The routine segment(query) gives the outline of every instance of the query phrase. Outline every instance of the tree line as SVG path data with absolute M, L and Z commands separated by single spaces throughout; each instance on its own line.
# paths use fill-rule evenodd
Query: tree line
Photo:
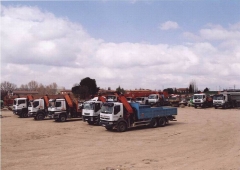
M 14 91 L 37 91 L 39 95 L 45 95 L 47 94 L 52 95 L 57 94 L 57 91 L 58 85 L 54 82 L 48 85 L 44 85 L 41 83 L 36 82 L 36 81 L 33 80 L 29 82 L 30 83 L 20 85 L 20 87 L 17 87 L 17 85 L 13 83 L 6 81 L 2 82 L 1 85 L 1 99 L 3 99 L 8 93 L 12 93 Z M 64 87 L 63 90 L 65 89 Z

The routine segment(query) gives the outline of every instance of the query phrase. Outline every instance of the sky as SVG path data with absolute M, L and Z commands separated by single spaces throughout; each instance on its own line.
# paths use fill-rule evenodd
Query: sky
M 196 84 L 199 90 L 203 90 L 207 87 L 211 90 L 220 90 L 230 88 L 240 89 L 240 1 L 236 0 L 229 1 L 221 0 L 140 0 L 108 0 L 76 1 L 1 1 L 1 82 L 8 81 L 15 84 L 19 87 L 33 80 L 44 85 L 48 85 L 54 82 L 60 87 L 70 89 L 84 78 L 88 77 L 95 79 L 98 87 L 115 89 L 120 86 L 125 89 L 132 90 L 142 88 L 156 90 L 162 90 L 166 88 L 187 88 L 193 80 Z

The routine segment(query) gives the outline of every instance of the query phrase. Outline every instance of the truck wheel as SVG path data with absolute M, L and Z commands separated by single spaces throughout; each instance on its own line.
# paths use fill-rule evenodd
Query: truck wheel
M 215 106 L 215 110 L 216 109 L 219 107 Z
M 153 118 L 150 123 L 150 127 L 152 128 L 156 128 L 158 124 L 157 119 Z
M 160 127 L 164 127 L 166 124 L 166 119 L 162 117 L 163 118 L 159 118 L 158 123 L 158 124 Z
M 36 115 L 36 120 L 43 120 L 45 116 L 44 117 L 43 113 L 40 113 Z
M 110 131 L 114 128 L 112 127 L 105 127 L 107 131 L 108 130 Z
M 89 125 L 92 125 L 96 122 L 92 121 L 89 120 L 87 121 Z
M 118 123 L 117 127 L 117 131 L 120 132 L 125 132 L 127 129 L 127 124 L 124 122 L 122 121 Z
M 64 114 L 60 114 L 59 119 L 60 122 L 65 122 L 67 118 L 66 117 Z
M 25 111 L 22 115 L 23 118 L 27 118 L 28 117 L 28 113 L 26 112 Z
M 98 115 L 97 125 L 100 125 L 100 115 Z

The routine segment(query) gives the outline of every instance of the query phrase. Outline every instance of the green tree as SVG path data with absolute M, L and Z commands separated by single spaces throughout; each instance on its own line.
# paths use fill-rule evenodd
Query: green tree
M 95 79 L 92 79 L 88 77 L 87 77 L 83 79 L 82 79 L 79 84 L 80 85 L 76 84 L 73 88 L 72 86 L 72 92 L 75 96 L 80 98 L 81 99 L 86 99 L 91 95 L 96 95 L 99 90 L 99 88 L 97 86 Z
M 124 94 L 125 92 L 125 90 L 124 89 L 120 87 L 120 84 L 119 86 L 116 90 L 116 92 L 120 94 Z
M 209 91 L 209 88 L 206 87 L 204 90 L 204 93 Z
M 194 93 L 198 91 L 198 90 L 195 80 L 192 80 L 189 84 L 189 93 Z

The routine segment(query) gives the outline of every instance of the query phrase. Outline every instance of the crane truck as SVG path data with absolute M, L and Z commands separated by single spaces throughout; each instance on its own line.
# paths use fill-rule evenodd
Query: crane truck
M 213 105 L 215 108 L 216 109 L 220 107 L 224 109 L 229 108 L 233 108 L 237 106 L 237 102 L 240 101 L 240 92 L 230 92 L 224 91 L 226 92 L 220 92 L 219 94 L 215 94 L 213 97 Z
M 65 122 L 68 119 L 77 118 L 81 118 L 82 116 L 82 109 L 78 107 L 78 101 L 72 97 L 71 98 L 70 94 L 66 94 L 62 97 L 64 98 L 52 99 L 50 99 L 49 102 L 48 113 L 48 117 L 51 118 L 55 119 L 55 121 Z
M 36 120 L 43 120 L 46 116 L 47 118 L 48 112 L 48 107 L 49 99 L 48 95 L 46 95 L 41 98 L 33 100 L 32 104 L 29 108 L 28 106 L 28 117 L 32 117 Z
M 200 107 L 204 108 L 207 107 L 211 107 L 213 106 L 213 102 L 212 97 L 211 97 L 205 93 L 202 93 L 198 94 L 194 94 L 193 97 L 193 103 L 195 108 Z
M 154 128 L 158 126 L 164 126 L 170 121 L 176 121 L 175 117 L 177 114 L 177 108 L 167 107 L 152 107 L 148 105 L 141 105 L 138 103 L 128 103 L 125 97 L 117 94 L 115 94 L 117 97 L 119 102 L 112 102 L 104 103 L 102 106 L 100 116 L 100 124 L 106 128 L 108 130 L 117 129 L 118 132 L 123 132 L 130 128 L 140 126 L 149 126 Z
M 13 102 L 13 110 L 12 108 L 13 114 L 17 115 L 21 118 L 27 118 L 28 116 L 28 107 L 32 105 L 33 100 L 33 96 L 32 95 L 28 95 L 25 97 L 15 98 Z
M 107 101 L 106 100 L 103 96 L 97 96 L 99 97 L 95 97 L 92 99 L 83 103 L 82 116 L 82 118 L 84 122 L 86 121 L 91 125 L 95 124 L 99 125 L 100 119 L 100 114 L 101 108 L 103 103 Z

